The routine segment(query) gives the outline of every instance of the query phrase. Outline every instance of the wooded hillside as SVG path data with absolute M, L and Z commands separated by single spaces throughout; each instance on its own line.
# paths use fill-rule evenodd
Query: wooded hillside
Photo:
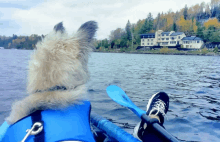
M 146 18 L 136 22 L 138 23 L 131 24 L 129 19 L 124 29 L 120 28 L 114 29 L 116 30 L 111 31 L 109 38 L 102 40 L 97 40 L 95 45 L 97 49 L 103 50 L 103 48 L 110 49 L 123 48 L 123 50 L 135 50 L 140 44 L 140 34 L 153 33 L 157 30 L 170 31 L 175 31 L 184 32 L 188 36 L 197 36 L 203 39 L 205 43 L 213 43 L 220 42 L 220 29 L 219 31 L 220 25 L 220 0 L 211 0 L 210 4 L 203 2 L 190 7 L 186 6 L 178 11 L 173 12 L 171 8 L 168 12 L 164 13 L 158 13 L 157 17 L 153 18 L 153 17 L 150 11 Z

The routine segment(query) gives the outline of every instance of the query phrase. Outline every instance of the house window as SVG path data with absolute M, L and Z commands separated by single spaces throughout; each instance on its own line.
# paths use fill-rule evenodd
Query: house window
M 161 35 L 164 36 L 164 34 Z
M 141 44 L 144 45 L 144 43 Z
M 144 39 L 141 40 L 144 42 Z
M 170 44 L 176 44 L 176 41 L 171 41 Z
M 178 39 L 180 39 L 180 36 L 178 36 Z
M 161 39 L 164 40 L 164 38 Z
M 196 42 L 199 43 L 199 41 Z
M 166 38 L 166 40 L 169 40 L 169 38 Z
M 188 46 L 190 45 L 186 45 L 186 48 L 190 47 Z
M 148 40 L 149 42 L 149 39 Z
M 169 34 L 166 34 L 166 36 L 169 36 Z
M 153 43 L 150 44 L 153 45 Z
M 149 46 L 149 43 L 148 44 Z
M 153 39 L 150 40 L 153 41 Z
M 192 47 L 192 45 L 189 46 Z

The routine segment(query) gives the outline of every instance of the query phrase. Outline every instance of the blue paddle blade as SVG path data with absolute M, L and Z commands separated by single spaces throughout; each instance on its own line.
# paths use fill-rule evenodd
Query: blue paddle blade
M 1 142 L 4 137 L 5 133 L 6 133 L 8 128 L 9 128 L 10 125 L 5 121 L 0 127 L 0 140 Z
M 119 87 L 115 85 L 110 85 L 112 86 L 108 86 L 106 90 L 109 97 L 117 103 L 121 105 L 129 108 L 130 109 L 137 115 L 141 118 L 142 114 L 145 114 L 146 112 L 137 107 L 129 98 L 123 90 Z

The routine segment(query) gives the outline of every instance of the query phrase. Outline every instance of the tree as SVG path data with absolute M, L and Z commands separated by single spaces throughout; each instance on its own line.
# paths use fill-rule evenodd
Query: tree
M 183 11 L 184 19 L 187 20 L 188 15 L 187 11 L 188 11 L 187 5 L 185 5 L 184 12 Z
M 211 12 L 210 9 L 209 4 L 206 4 L 205 11 L 205 18 L 209 18 L 211 16 Z
M 154 21 L 154 20 L 151 13 L 149 13 L 147 18 L 146 18 L 144 23 L 139 32 L 139 34 L 142 34 L 150 32 L 152 29 L 153 31 Z
M 180 19 L 177 23 L 180 28 L 180 31 L 187 32 L 190 30 L 191 24 L 191 20 L 186 20 L 185 21 L 184 16 L 180 16 L 182 17 Z
M 172 28 L 173 29 L 171 30 L 176 32 L 177 31 L 177 27 L 175 22 L 173 22 Z
M 218 47 L 215 47 L 213 51 L 214 53 L 218 53 Z
M 216 18 L 212 18 L 214 19 L 209 19 L 208 21 L 204 23 L 205 28 L 208 29 L 209 26 L 214 26 L 215 28 L 219 28 L 220 26 L 220 24 Z
M 129 19 L 126 25 L 125 30 L 127 35 L 127 39 L 130 41 L 132 39 L 131 30 L 131 25 Z
M 115 29 L 117 30 L 112 30 L 110 36 L 109 37 L 110 41 L 112 41 L 116 39 L 120 39 L 123 35 L 124 34 L 124 30 L 120 28 Z
M 155 27 L 156 30 L 159 30 L 160 28 L 160 23 L 159 25 L 160 21 L 160 14 L 159 12 L 156 18 Z
M 213 39 L 213 33 L 214 33 L 216 29 L 212 24 L 211 27 L 210 25 L 206 31 L 205 29 L 204 40 L 206 41 L 210 41 L 210 39 L 212 43 L 213 42 L 212 37 Z
M 154 20 L 153 17 L 151 13 L 149 13 L 147 18 L 148 22 L 147 32 L 151 31 L 152 29 L 153 31 L 153 26 L 154 22 L 153 24 Z
M 192 28 L 194 33 L 196 33 L 198 28 L 196 24 L 196 19 L 193 18 L 192 21 Z
M 148 19 L 146 18 L 144 22 L 144 23 L 139 31 L 139 34 L 143 34 L 148 32 Z

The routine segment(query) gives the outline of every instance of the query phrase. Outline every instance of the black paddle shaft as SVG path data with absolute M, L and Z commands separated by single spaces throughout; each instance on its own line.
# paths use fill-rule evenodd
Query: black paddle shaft
M 155 131 L 157 131 L 161 136 L 162 137 L 165 139 L 167 140 L 165 141 L 175 142 L 179 142 L 178 140 L 169 133 L 162 127 L 157 123 L 160 122 L 156 119 L 154 119 L 148 118 L 150 117 L 145 114 L 144 113 L 141 117 L 142 120 L 146 122 L 149 127 L 151 125 Z

